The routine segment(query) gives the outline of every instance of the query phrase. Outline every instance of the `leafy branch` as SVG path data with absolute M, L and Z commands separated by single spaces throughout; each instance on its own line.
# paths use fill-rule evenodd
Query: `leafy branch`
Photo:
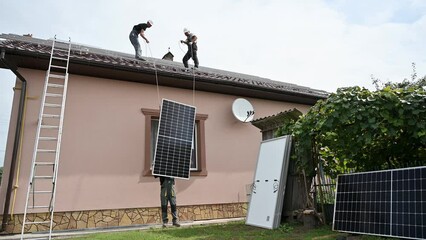
M 380 80 L 373 81 L 377 89 L 373 91 L 358 87 L 340 88 L 337 92 L 330 95 L 328 99 L 320 101 L 310 109 L 308 113 L 302 116 L 296 121 L 288 122 L 276 132 L 278 136 L 289 134 L 293 135 L 295 142 L 295 152 L 293 159 L 300 172 L 304 171 L 310 176 L 314 175 L 315 162 L 320 159 L 326 173 L 333 176 L 349 170 L 364 171 L 422 165 L 426 165 L 426 78 L 416 80 L 415 64 L 413 64 L 413 72 L 411 81 L 405 79 L 402 83 L 390 83 L 380 84 Z M 314 159 L 313 149 L 318 149 L 318 158 Z

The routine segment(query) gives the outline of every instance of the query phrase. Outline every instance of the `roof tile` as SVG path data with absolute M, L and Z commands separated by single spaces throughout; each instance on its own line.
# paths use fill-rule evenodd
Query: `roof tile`
M 80 60 L 92 62 L 102 63 L 106 65 L 110 65 L 123 66 L 145 70 L 156 71 L 160 73 L 178 74 L 182 76 L 190 76 L 192 72 L 187 73 L 181 64 L 175 62 L 153 58 L 149 58 L 143 62 L 135 60 L 132 55 L 128 54 L 90 47 L 73 43 L 70 56 L 70 60 Z M 202 67 L 194 72 L 196 75 L 207 80 L 219 80 L 223 82 L 235 83 L 247 87 L 260 87 L 266 89 L 275 90 L 300 94 L 322 98 L 328 97 L 327 91 L 318 90 L 296 85 L 253 76 L 225 71 L 211 68 Z M 50 55 L 52 40 L 45 40 L 26 37 L 10 34 L 1 34 L 0 48 L 15 51 L 36 53 L 48 56 Z M 66 56 L 65 52 L 54 55 L 61 57 Z

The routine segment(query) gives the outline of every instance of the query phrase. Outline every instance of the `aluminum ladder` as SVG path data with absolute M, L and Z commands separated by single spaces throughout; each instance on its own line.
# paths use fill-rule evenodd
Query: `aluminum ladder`
M 52 239 L 52 234 L 53 220 L 56 192 L 58 168 L 60 157 L 60 152 L 66 97 L 68 82 L 68 74 L 69 60 L 71 48 L 71 39 L 64 41 L 57 40 L 55 35 L 52 44 L 49 66 L 46 75 L 38 122 L 33 154 L 24 214 L 21 233 L 21 239 Z M 35 234 L 24 234 L 24 232 L 38 232 Z

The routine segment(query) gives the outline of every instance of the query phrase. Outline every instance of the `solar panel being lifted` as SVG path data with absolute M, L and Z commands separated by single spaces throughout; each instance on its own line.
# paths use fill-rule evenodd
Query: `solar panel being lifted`
M 426 167 L 417 167 L 415 168 L 409 168 L 383 171 L 359 173 L 343 175 L 338 176 L 337 190 L 333 225 L 333 229 L 338 231 L 403 238 L 416 239 L 426 239 Z
M 161 109 L 157 138 L 157 142 L 154 157 L 152 172 L 153 175 L 189 179 L 191 158 L 193 142 L 193 135 L 195 120 L 195 115 L 196 109 L 192 106 L 165 99 L 163 99 Z

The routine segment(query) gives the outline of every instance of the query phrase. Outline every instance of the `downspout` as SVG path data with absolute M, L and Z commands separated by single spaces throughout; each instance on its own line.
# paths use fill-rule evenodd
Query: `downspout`
M 5 202 L 2 223 L 0 231 L 3 232 L 6 230 L 9 214 L 10 203 L 11 197 L 11 193 L 13 189 L 13 184 L 15 168 L 17 158 L 18 154 L 20 140 L 21 134 L 20 134 L 22 126 L 23 120 L 24 104 L 26 97 L 26 92 L 27 82 L 23 76 L 18 72 L 18 68 L 14 65 L 8 62 L 5 58 L 5 50 L 1 49 L 0 57 L 0 61 L 12 71 L 22 83 L 22 88 L 20 96 L 18 112 L 14 142 L 12 156 L 10 169 L 7 189 Z

